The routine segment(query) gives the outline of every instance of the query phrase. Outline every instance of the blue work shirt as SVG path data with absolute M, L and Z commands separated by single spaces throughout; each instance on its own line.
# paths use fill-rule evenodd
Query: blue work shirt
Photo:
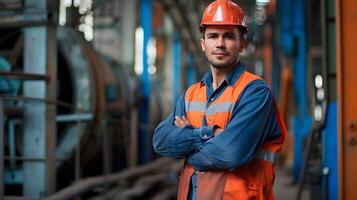
M 196 199 L 197 183 L 197 172 L 207 170 L 234 169 L 248 162 L 252 159 L 259 148 L 264 142 L 273 140 L 281 136 L 281 131 L 275 115 L 274 99 L 268 86 L 261 80 L 255 80 L 248 84 L 240 96 L 234 107 L 230 120 L 223 132 L 216 136 L 213 135 L 213 126 L 207 126 L 205 117 L 203 120 L 203 125 L 200 129 L 189 126 L 182 128 L 174 126 L 175 116 L 186 116 L 185 105 L 185 93 L 181 95 L 172 113 L 162 122 L 157 127 L 153 136 L 153 144 L 155 152 L 161 155 L 176 158 L 185 158 L 194 167 L 196 172 L 191 178 L 191 184 L 189 194 L 189 199 Z M 246 69 L 240 62 L 238 66 L 233 68 L 227 75 L 223 83 L 215 90 L 213 90 L 211 72 L 206 73 L 202 79 L 200 84 L 205 84 L 207 89 L 207 106 L 221 95 L 225 89 L 229 86 L 233 87 L 242 74 Z

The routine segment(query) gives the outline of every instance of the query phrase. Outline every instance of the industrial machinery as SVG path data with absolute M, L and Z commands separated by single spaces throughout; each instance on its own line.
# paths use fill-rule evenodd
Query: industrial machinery
M 163 109 L 162 97 L 155 83 L 153 87 L 150 106 L 152 110 L 149 124 L 139 124 L 137 118 L 141 95 L 138 89 L 138 80 L 125 69 L 115 62 L 96 53 L 90 44 L 84 40 L 80 33 L 65 27 L 59 27 L 57 33 L 58 55 L 58 67 L 57 76 L 58 86 L 57 101 L 26 98 L 21 95 L 22 88 L 20 79 L 21 73 L 15 72 L 20 70 L 23 62 L 21 54 L 17 55 L 16 62 L 12 67 L 7 57 L 1 57 L 1 70 L 9 72 L 8 76 L 1 76 L 1 92 L 5 107 L 5 138 L 4 142 L 5 152 L 5 192 L 10 195 L 21 195 L 22 187 L 24 183 L 23 174 L 23 163 L 36 161 L 23 155 L 23 145 L 24 140 L 22 123 L 23 123 L 23 104 L 40 104 L 44 103 L 56 104 L 57 108 L 56 164 L 57 178 L 57 189 L 62 188 L 85 177 L 112 173 L 138 164 L 138 143 L 137 127 L 145 127 L 151 134 L 156 125 L 162 118 L 165 113 Z M 19 46 L 20 50 L 23 44 L 21 31 L 13 30 L 17 33 L 12 39 L 10 46 Z M 26 77 L 22 77 L 23 81 L 27 81 Z

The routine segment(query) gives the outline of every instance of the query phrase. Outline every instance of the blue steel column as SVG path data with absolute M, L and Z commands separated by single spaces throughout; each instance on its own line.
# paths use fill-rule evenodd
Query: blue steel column
M 326 122 L 326 127 L 324 128 L 322 136 L 323 136 L 323 163 L 324 167 L 328 168 L 328 174 L 323 177 L 323 183 L 328 185 L 323 185 L 323 189 L 328 191 L 323 191 L 329 200 L 334 200 L 338 199 L 338 161 L 337 157 L 338 153 L 337 144 L 338 139 L 337 134 L 337 102 L 332 102 L 328 104 L 328 112 Z
M 295 163 L 294 172 L 295 178 L 297 179 L 301 170 L 303 159 L 303 143 L 304 139 L 308 134 L 312 125 L 312 118 L 308 115 L 307 83 L 307 44 L 305 23 L 304 0 L 295 0 L 292 2 L 294 17 L 293 28 L 295 37 L 296 47 L 296 53 L 294 57 L 294 69 L 293 67 L 294 75 L 293 82 L 295 94 L 294 95 L 295 101 L 297 105 L 298 111 L 297 115 L 293 119 L 293 129 L 295 136 L 295 142 L 294 149 L 295 147 L 294 159 Z
M 177 32 L 174 33 L 173 42 L 173 83 L 172 81 L 173 89 L 173 105 L 176 105 L 177 100 L 179 95 L 181 91 L 181 46 L 180 42 L 179 33 Z
M 334 83 L 336 80 L 336 55 L 337 51 L 336 44 L 336 25 L 335 0 L 321 0 L 322 16 L 322 29 L 324 53 L 325 53 L 328 78 L 327 79 L 328 96 L 324 97 L 328 99 L 326 125 L 324 129 L 322 141 L 323 143 L 323 168 L 328 169 L 328 173 L 324 169 L 322 180 L 323 186 L 322 188 L 325 199 L 334 200 L 339 198 L 339 183 L 340 185 L 338 174 L 338 140 L 339 142 L 338 133 L 338 103 L 335 97 L 336 95 L 336 88 Z
M 149 118 L 150 114 L 150 90 L 151 86 L 150 79 L 148 72 L 148 54 L 147 50 L 148 44 L 152 34 L 152 0 L 141 0 L 140 9 L 140 23 L 144 33 L 143 42 L 143 71 L 140 78 L 141 82 L 142 100 L 141 105 L 139 109 L 139 119 L 140 123 L 139 134 L 139 163 L 141 164 L 149 162 L 153 156 L 153 152 L 151 142 L 151 137 L 148 136 L 152 134 L 148 132 L 148 128 L 150 120 Z
M 312 119 L 308 113 L 307 84 L 307 52 L 305 20 L 304 4 L 304 0 L 278 0 L 279 5 L 281 33 L 281 40 L 282 50 L 287 57 L 291 57 L 293 60 L 293 69 L 294 75 L 293 79 L 294 100 L 296 107 L 296 112 L 292 120 L 292 128 L 294 136 L 294 181 L 296 182 L 299 176 L 300 170 L 302 166 L 303 158 L 303 140 L 309 132 L 312 123 Z
M 192 54 L 188 54 L 186 58 L 187 67 L 186 70 L 186 88 L 196 82 L 196 69 L 194 59 Z
M 55 120 L 56 110 L 56 105 L 47 105 L 44 103 L 26 103 L 24 113 L 24 139 L 23 150 L 24 157 L 38 158 L 40 161 L 24 161 L 23 168 L 24 174 L 23 195 L 29 197 L 38 199 L 55 192 L 55 155 L 54 157 L 56 138 L 56 124 Z M 56 100 L 56 75 L 57 71 L 56 28 L 57 23 L 55 22 L 45 26 L 24 28 L 24 70 L 27 72 L 49 75 L 50 79 L 49 83 L 42 81 L 28 81 L 24 83 L 23 92 L 25 96 L 52 100 Z M 44 12 L 50 12 L 53 17 L 57 16 L 55 11 L 58 7 L 58 1 L 46 0 L 25 0 L 25 6 L 26 8 Z

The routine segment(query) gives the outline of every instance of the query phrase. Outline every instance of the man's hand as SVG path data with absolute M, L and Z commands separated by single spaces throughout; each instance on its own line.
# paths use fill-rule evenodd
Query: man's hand
M 181 116 L 175 116 L 175 120 L 174 124 L 178 127 L 183 128 L 186 126 L 191 125 L 187 118 L 185 116 L 179 117 Z

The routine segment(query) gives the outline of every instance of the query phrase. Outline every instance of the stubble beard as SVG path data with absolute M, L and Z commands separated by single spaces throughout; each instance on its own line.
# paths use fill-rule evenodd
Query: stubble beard
M 237 64 L 239 60 L 239 56 L 235 57 L 237 58 L 230 60 L 232 61 L 228 61 L 223 63 L 213 61 L 213 59 L 208 59 L 208 56 L 207 59 L 209 63 L 210 63 L 213 68 L 218 69 L 223 69 L 232 67 L 232 66 Z

